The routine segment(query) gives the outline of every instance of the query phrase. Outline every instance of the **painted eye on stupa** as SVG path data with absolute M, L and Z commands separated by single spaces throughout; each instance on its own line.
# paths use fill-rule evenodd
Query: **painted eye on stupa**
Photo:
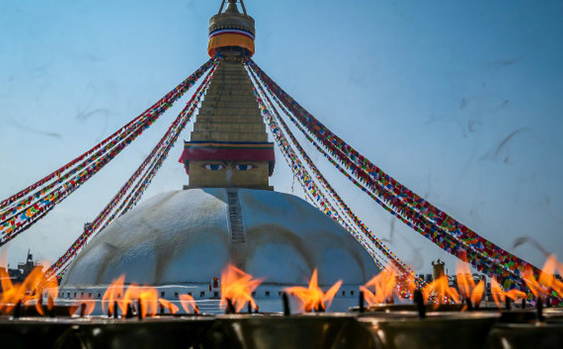
M 217 164 L 209 163 L 204 165 L 204 168 L 208 170 L 215 171 L 220 170 L 225 168 L 226 167 L 222 164 Z
M 254 168 L 254 165 L 250 164 L 237 164 L 233 167 L 237 170 L 245 171 L 250 170 Z

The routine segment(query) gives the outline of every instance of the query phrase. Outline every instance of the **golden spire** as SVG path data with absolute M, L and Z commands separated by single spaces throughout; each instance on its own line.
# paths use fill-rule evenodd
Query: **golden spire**
M 243 10 L 242 14 L 239 12 L 236 0 L 230 0 L 224 12 L 222 12 L 226 0 L 223 0 L 219 12 L 210 18 L 208 52 L 211 57 L 220 52 L 237 50 L 242 52 L 249 57 L 253 55 L 255 51 L 254 47 L 255 29 L 255 25 L 254 20 L 251 16 L 247 15 L 246 9 L 242 0 L 239 1 Z
M 189 142 L 185 142 L 185 149 L 182 157 L 189 175 L 189 188 L 202 187 L 237 187 L 273 190 L 268 182 L 274 167 L 274 158 L 273 143 L 269 143 L 265 125 L 254 93 L 252 83 L 244 66 L 243 58 L 254 52 L 254 40 L 251 51 L 248 46 L 235 44 L 237 40 L 254 34 L 254 20 L 248 15 L 239 13 L 236 0 L 229 0 L 227 7 L 223 13 L 224 0 L 217 15 L 213 16 L 210 21 L 210 54 L 219 54 L 222 58 L 215 72 L 198 114 Z

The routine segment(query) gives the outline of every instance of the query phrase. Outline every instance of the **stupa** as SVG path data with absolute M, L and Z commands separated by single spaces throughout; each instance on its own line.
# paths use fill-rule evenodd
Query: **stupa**
M 210 18 L 208 53 L 212 56 L 218 54 L 223 57 L 205 96 L 192 132 L 181 159 L 189 176 L 189 183 L 180 190 L 162 193 L 144 202 L 111 224 L 88 244 L 72 263 L 61 282 L 61 296 L 73 298 L 77 293 L 92 292 L 92 287 L 106 285 L 124 273 L 127 283 L 146 284 L 172 287 L 172 291 L 163 291 L 161 296 L 172 298 L 176 287 L 191 287 L 195 298 L 217 297 L 217 279 L 228 263 L 265 280 L 258 290 L 258 297 L 285 286 L 306 284 L 314 269 L 318 269 L 319 285 L 330 285 L 341 279 L 344 283 L 338 296 L 352 295 L 358 286 L 367 282 L 377 271 L 374 261 L 349 232 L 308 203 L 296 196 L 276 192 L 269 183 L 275 164 L 273 143 L 269 142 L 265 124 L 252 89 L 252 84 L 243 63 L 243 58 L 254 54 L 254 19 L 247 14 L 244 3 L 240 1 L 243 13 L 239 11 L 236 0 L 223 1 L 219 13 Z

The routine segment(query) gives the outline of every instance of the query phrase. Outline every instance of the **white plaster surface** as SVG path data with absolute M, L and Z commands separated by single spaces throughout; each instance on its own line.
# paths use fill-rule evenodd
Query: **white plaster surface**
M 122 274 L 126 273 L 126 282 L 155 285 L 174 284 L 207 283 L 215 276 L 220 276 L 222 270 L 230 260 L 231 246 L 227 212 L 227 196 L 225 188 L 210 188 L 173 191 L 159 194 L 146 201 L 113 223 L 91 241 L 74 261 L 62 282 L 62 286 L 107 284 Z M 375 265 L 369 256 L 348 232 L 302 199 L 292 195 L 260 190 L 238 189 L 245 233 L 245 248 L 244 269 L 253 276 L 265 278 L 264 284 L 305 284 L 315 268 L 319 270 L 319 283 L 325 286 L 341 279 L 347 284 L 363 284 L 376 274 Z

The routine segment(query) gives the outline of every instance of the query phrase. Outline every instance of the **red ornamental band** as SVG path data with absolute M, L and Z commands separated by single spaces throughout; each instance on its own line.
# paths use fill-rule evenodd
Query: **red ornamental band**
M 260 162 L 266 161 L 269 162 L 269 175 L 273 173 L 275 162 L 273 143 L 267 142 L 211 142 L 207 141 L 197 142 L 186 142 L 180 162 L 183 162 L 186 166 L 186 171 L 188 171 L 188 165 L 189 161 L 201 161 L 210 160 L 215 161 L 219 160 L 224 161 L 237 161 Z

